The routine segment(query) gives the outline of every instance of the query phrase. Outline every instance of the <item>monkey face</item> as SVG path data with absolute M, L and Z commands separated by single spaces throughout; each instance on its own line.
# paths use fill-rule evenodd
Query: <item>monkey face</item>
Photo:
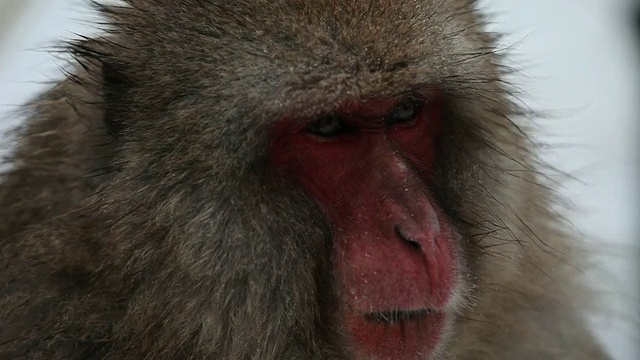
M 423 98 L 407 98 L 400 100 L 355 102 L 341 107 L 335 113 L 307 123 L 284 121 L 275 127 L 272 154 L 274 165 L 308 191 L 319 203 L 330 222 L 332 230 L 333 256 L 336 278 L 342 286 L 339 312 L 343 314 L 341 321 L 358 352 L 377 358 L 400 359 L 413 359 L 433 352 L 455 310 L 454 297 L 460 286 L 459 239 L 450 221 L 431 195 L 438 140 L 443 119 L 443 104 L 436 95 Z

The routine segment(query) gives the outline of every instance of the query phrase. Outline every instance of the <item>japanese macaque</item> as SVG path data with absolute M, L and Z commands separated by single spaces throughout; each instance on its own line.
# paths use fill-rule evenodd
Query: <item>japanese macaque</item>
M 530 132 L 531 116 L 517 104 L 496 46 L 497 36 L 485 31 L 485 20 L 471 0 L 336 1 L 258 0 L 129 0 L 119 5 L 97 5 L 106 20 L 102 35 L 71 42 L 66 49 L 74 61 L 65 78 L 25 107 L 26 123 L 17 131 L 16 144 L 0 186 L 0 359 L 159 359 L 262 360 L 607 359 L 584 320 L 589 294 L 577 280 L 583 255 L 555 210 L 555 196 L 542 172 Z

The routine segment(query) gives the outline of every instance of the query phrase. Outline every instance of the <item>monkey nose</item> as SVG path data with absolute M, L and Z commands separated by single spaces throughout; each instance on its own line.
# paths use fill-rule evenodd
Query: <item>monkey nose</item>
M 412 249 L 417 251 L 421 253 L 423 252 L 423 247 L 421 243 L 412 231 L 408 231 L 408 229 L 404 229 L 399 225 L 394 225 L 394 231 L 397 237 L 405 243 Z

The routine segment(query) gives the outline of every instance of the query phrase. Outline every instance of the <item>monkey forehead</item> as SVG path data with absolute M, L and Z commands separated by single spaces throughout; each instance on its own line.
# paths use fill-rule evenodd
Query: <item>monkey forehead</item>
M 138 73 L 132 68 L 132 77 L 145 75 L 147 81 L 165 82 L 154 88 L 174 89 L 178 83 L 191 94 L 219 99 L 226 97 L 248 101 L 252 109 L 261 110 L 276 118 L 283 115 L 312 116 L 331 110 L 349 100 L 375 97 L 393 97 L 407 91 L 437 84 L 441 89 L 478 79 L 473 67 L 490 60 L 472 51 L 489 40 L 480 36 L 457 36 L 462 33 L 477 32 L 481 27 L 469 26 L 469 21 L 480 23 L 468 7 L 470 2 L 462 0 L 445 0 L 301 1 L 287 0 L 214 2 L 190 0 L 168 2 L 160 6 L 145 5 L 145 1 L 129 0 L 130 11 L 118 11 L 115 17 L 125 19 L 120 21 L 136 53 L 125 60 L 140 68 Z M 169 44 L 165 46 L 149 46 L 149 43 Z M 136 12 L 144 12 L 143 20 Z

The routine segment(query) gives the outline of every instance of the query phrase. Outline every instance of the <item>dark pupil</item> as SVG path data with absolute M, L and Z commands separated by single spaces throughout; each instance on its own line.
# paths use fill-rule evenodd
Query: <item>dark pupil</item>
M 310 125 L 307 129 L 310 133 L 318 136 L 329 137 L 338 135 L 347 131 L 347 127 L 343 120 L 338 116 L 334 115 L 330 115 L 319 119 Z M 385 121 L 387 125 L 391 125 L 399 123 L 408 122 L 412 121 L 416 115 L 416 103 L 413 101 L 408 101 L 398 105 L 389 115 Z
M 325 137 L 337 135 L 345 131 L 345 124 L 339 117 L 335 116 L 328 116 L 314 122 L 308 129 L 310 133 L 320 136 L 325 136 Z
M 386 121 L 387 125 L 392 125 L 398 123 L 407 122 L 413 120 L 416 114 L 416 106 L 415 102 L 411 101 L 409 102 L 405 102 L 397 106 L 391 113 L 388 117 Z

